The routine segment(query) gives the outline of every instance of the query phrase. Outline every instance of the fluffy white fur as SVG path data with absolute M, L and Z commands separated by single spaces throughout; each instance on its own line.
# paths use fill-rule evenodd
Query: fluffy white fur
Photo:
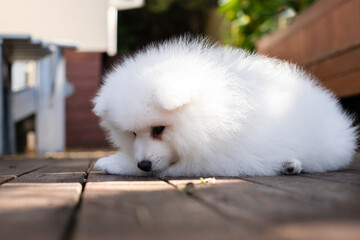
M 107 75 L 104 83 L 94 101 L 94 112 L 101 118 L 101 126 L 107 131 L 110 141 L 120 150 L 115 154 L 98 160 L 94 168 L 111 174 L 173 176 L 230 176 L 253 175 L 275 175 L 281 173 L 319 172 L 338 169 L 347 165 L 353 157 L 356 149 L 356 128 L 352 127 L 352 120 L 341 108 L 338 102 L 330 92 L 319 86 L 315 79 L 294 65 L 278 60 L 239 50 L 209 44 L 206 40 L 198 38 L 191 40 L 185 37 L 157 45 L 153 45 L 131 57 L 126 58 L 124 62 Z M 151 137 L 151 126 L 166 126 L 160 140 Z M 152 171 L 148 174 L 137 167 L 138 161 L 149 160 L 152 164 Z

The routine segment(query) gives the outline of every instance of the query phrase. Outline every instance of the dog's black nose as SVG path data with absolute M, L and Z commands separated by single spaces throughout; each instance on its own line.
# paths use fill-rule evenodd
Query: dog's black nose
M 147 172 L 151 170 L 151 165 L 152 165 L 150 161 L 148 160 L 143 160 L 139 162 L 137 166 L 142 170 Z

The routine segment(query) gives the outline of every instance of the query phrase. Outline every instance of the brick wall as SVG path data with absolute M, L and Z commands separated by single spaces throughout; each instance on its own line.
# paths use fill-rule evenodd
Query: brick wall
M 73 95 L 66 99 L 66 148 L 99 148 L 108 147 L 103 131 L 99 128 L 98 119 L 92 112 L 92 104 L 91 100 L 95 95 L 100 85 L 102 70 L 102 53 L 77 52 L 73 50 L 66 50 L 64 54 L 66 59 L 66 64 L 67 80 L 74 85 L 75 91 Z

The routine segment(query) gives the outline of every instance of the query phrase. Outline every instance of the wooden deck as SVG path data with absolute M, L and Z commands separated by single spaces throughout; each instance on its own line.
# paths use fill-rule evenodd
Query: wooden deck
M 92 170 L 91 166 L 97 156 L 93 153 L 69 154 L 58 157 L 8 157 L 0 161 L 0 240 L 15 239 L 77 239 L 81 240 L 102 239 L 322 239 L 360 239 L 360 157 L 350 167 L 342 171 L 316 174 L 304 174 L 297 176 L 255 177 L 233 178 L 219 178 L 203 181 L 199 179 L 166 179 L 126 177 L 103 174 Z

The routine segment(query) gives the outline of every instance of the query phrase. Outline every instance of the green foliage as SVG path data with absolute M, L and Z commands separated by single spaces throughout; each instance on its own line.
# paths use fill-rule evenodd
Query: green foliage
M 128 10 L 119 12 L 118 17 L 118 51 L 120 54 L 134 51 L 151 42 L 159 41 L 186 33 L 190 33 L 195 35 L 204 32 L 204 28 L 206 21 L 207 9 L 211 7 L 216 7 L 217 1 L 215 0 L 147 0 L 145 7 L 137 9 Z
M 261 36 L 270 32 L 278 28 L 278 17 L 283 13 L 297 13 L 308 7 L 308 6 L 316 0 L 224 0 L 219 2 L 219 11 L 225 14 L 226 19 L 228 20 L 227 25 L 228 23 L 227 29 L 229 29 L 223 36 L 225 43 L 230 45 L 244 48 L 249 50 L 253 50 L 256 42 Z
M 196 10 L 205 8 L 210 5 L 215 1 L 209 0 L 147 0 L 145 8 L 149 11 L 154 13 L 158 13 L 165 12 L 172 8 L 175 5 L 179 5 L 181 9 L 192 10 Z

